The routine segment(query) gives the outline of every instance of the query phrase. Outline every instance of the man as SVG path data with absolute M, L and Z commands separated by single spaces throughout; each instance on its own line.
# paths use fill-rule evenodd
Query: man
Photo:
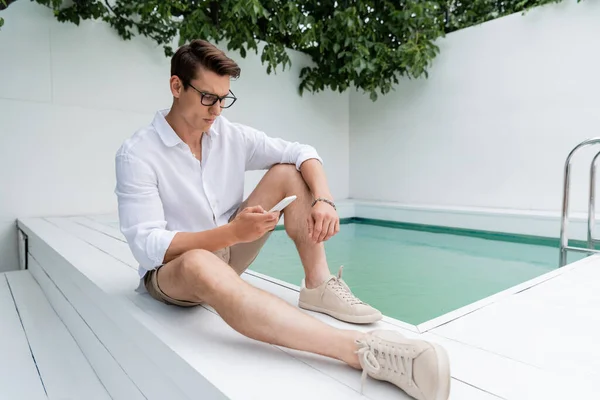
M 335 358 L 377 379 L 390 381 L 417 399 L 438 400 L 448 398 L 450 374 L 447 354 L 441 347 L 427 342 L 407 339 L 393 331 L 362 332 L 336 329 L 304 313 L 272 295 L 250 285 L 239 277 L 255 258 L 279 220 L 280 212 L 266 212 L 284 197 L 295 195 L 297 199 L 283 210 L 285 230 L 297 247 L 305 272 L 299 297 L 299 307 L 320 312 L 351 323 L 370 323 L 382 319 L 380 312 L 356 298 L 341 278 L 330 274 L 323 243 L 339 232 L 339 220 L 319 156 L 313 147 L 269 137 L 255 129 L 229 121 L 220 115 L 223 108 L 229 108 L 237 100 L 230 89 L 230 79 L 240 76 L 240 67 L 220 50 L 206 41 L 196 40 L 178 49 L 171 61 L 170 89 L 174 99 L 171 109 L 157 113 L 151 125 L 137 132 L 122 145 L 116 155 L 117 193 L 121 229 L 140 265 L 141 287 L 157 300 L 173 305 L 187 307 L 205 303 L 215 308 L 221 317 L 235 330 L 256 340 Z M 243 202 L 244 174 L 248 170 L 268 170 L 253 192 Z

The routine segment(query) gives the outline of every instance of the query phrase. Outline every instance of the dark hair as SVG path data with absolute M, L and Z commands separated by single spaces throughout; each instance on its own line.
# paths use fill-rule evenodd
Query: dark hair
M 241 70 L 237 63 L 225 55 L 225 53 L 212 44 L 204 40 L 197 39 L 180 47 L 173 56 L 171 60 L 171 76 L 178 76 L 186 89 L 191 81 L 195 78 L 198 67 L 202 67 L 221 76 L 228 75 L 233 78 L 239 78 Z

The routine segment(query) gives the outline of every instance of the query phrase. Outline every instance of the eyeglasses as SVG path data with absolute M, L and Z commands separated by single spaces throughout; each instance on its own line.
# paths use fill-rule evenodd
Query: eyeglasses
M 237 99 L 231 90 L 229 92 L 231 96 L 227 95 L 222 97 L 215 94 L 210 93 L 201 91 L 196 88 L 190 83 L 187 84 L 191 87 L 201 95 L 201 104 L 205 106 L 212 106 L 218 102 L 219 100 L 221 108 L 229 108 L 234 104 Z

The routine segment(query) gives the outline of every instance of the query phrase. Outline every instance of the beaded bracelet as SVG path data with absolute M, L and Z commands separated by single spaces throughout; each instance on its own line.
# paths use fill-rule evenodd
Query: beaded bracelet
M 324 202 L 330 205 L 335 209 L 333 210 L 337 210 L 335 204 L 331 201 L 327 199 L 323 198 L 318 198 L 314 200 L 311 206 L 312 207 L 314 207 L 315 204 L 320 201 Z

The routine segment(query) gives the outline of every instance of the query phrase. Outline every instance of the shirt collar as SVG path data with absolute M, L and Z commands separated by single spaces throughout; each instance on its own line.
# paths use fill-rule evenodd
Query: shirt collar
M 163 110 L 159 110 L 156 114 L 152 124 L 158 133 L 160 137 L 164 144 L 168 147 L 173 147 L 183 142 L 181 139 L 168 123 L 165 118 L 166 115 L 169 111 L 169 109 L 165 109 Z M 209 131 L 209 136 L 213 135 L 218 136 L 219 132 L 214 128 L 216 121 L 216 119 Z

